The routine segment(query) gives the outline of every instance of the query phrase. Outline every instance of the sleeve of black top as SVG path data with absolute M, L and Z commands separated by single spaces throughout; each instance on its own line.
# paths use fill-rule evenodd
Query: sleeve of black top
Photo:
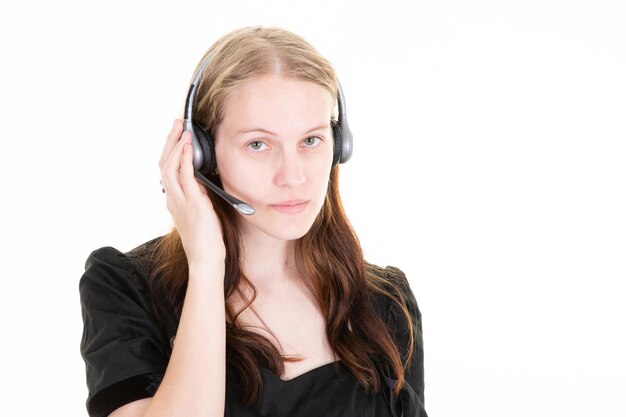
M 413 292 L 405 275 L 400 269 L 393 267 L 387 267 L 388 276 L 400 290 L 404 303 L 407 308 L 412 320 L 414 338 L 413 353 L 411 357 L 409 366 L 405 374 L 405 379 L 419 397 L 420 401 L 424 404 L 424 356 L 422 330 L 421 313 L 419 309 Z M 396 339 L 401 343 L 401 351 L 404 355 L 409 343 L 409 328 L 406 319 L 399 306 L 392 302 L 389 308 L 390 319 L 394 325 Z
M 86 261 L 85 272 L 80 280 L 79 287 L 84 328 L 80 348 L 86 367 L 86 379 L 88 390 L 87 409 L 90 416 L 95 417 L 106 416 L 124 404 L 154 395 L 166 369 L 168 360 L 163 349 L 159 331 L 150 312 L 145 288 L 134 266 L 124 254 L 111 247 L 105 247 L 92 252 Z

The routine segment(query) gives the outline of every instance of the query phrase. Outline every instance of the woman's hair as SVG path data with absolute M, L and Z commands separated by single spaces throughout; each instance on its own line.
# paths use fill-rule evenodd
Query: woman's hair
M 359 242 L 344 212 L 338 189 L 338 169 L 336 165 L 331 170 L 325 202 L 311 228 L 296 244 L 296 261 L 305 283 L 316 299 L 325 319 L 328 342 L 337 356 L 365 388 L 380 391 L 382 382 L 376 362 L 383 359 L 398 380 L 395 390 L 397 395 L 404 384 L 404 369 L 408 366 L 413 349 L 414 338 L 411 318 L 397 287 L 381 270 L 365 263 Z M 216 42 L 206 53 L 213 55 L 200 80 L 193 119 L 214 137 L 223 117 L 224 102 L 229 93 L 240 84 L 265 75 L 274 74 L 315 83 L 327 89 L 333 97 L 337 98 L 337 79 L 331 64 L 306 41 L 293 33 L 277 28 L 248 27 L 231 32 Z M 259 398 L 262 380 L 259 367 L 263 366 L 280 376 L 284 370 L 283 361 L 296 361 L 300 359 L 282 356 L 273 343 L 265 337 L 242 326 L 237 320 L 240 313 L 251 305 L 256 296 L 255 286 L 243 275 L 237 211 L 227 203 L 210 192 L 208 193 L 221 224 L 226 251 L 224 293 L 226 301 L 227 361 L 238 374 L 243 384 L 244 404 L 249 405 Z M 151 254 L 152 267 L 149 285 L 153 292 L 162 295 L 167 307 L 180 317 L 188 280 L 188 264 L 179 235 L 175 229 L 156 242 Z M 397 304 L 409 323 L 409 346 L 402 346 L 402 353 L 377 312 L 371 293 L 385 294 Z M 242 297 L 244 285 L 250 288 L 252 294 L 241 311 L 235 311 L 228 299 L 235 291 Z M 219 177 L 213 176 L 212 180 L 220 184 Z

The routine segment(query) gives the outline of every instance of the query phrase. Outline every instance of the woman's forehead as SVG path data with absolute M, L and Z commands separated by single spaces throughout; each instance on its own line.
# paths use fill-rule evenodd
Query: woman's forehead
M 276 128 L 290 126 L 308 130 L 323 125 L 329 125 L 334 104 L 334 100 L 326 88 L 318 84 L 311 82 L 278 76 L 266 76 L 243 83 L 232 90 L 224 101 L 222 127 L 231 131 L 249 130 L 254 128 L 271 130 L 273 125 Z

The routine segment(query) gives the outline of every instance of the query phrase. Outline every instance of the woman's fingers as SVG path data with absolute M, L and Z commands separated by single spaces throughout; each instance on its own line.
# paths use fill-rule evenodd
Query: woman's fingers
M 185 196 L 180 183 L 180 178 L 182 158 L 182 154 L 185 144 L 191 142 L 191 132 L 184 132 L 180 140 L 176 143 L 174 145 L 165 162 L 161 168 L 162 179 L 165 185 L 166 192 L 176 198 L 185 200 Z
M 198 199 L 202 200 L 204 195 L 206 196 L 205 188 L 199 184 L 195 177 L 195 174 L 193 166 L 193 147 L 191 141 L 184 143 L 181 161 L 180 172 L 180 182 L 183 191 L 186 196 L 192 199 Z
M 183 132 L 183 122 L 179 119 L 175 119 L 173 126 L 167 137 L 160 160 L 159 161 L 159 166 L 162 168 L 167 161 L 171 153 L 175 146 L 179 141 Z

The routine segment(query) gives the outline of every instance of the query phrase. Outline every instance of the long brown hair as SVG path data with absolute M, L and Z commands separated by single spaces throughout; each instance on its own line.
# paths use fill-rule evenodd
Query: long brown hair
M 413 351 L 414 337 L 410 315 L 402 299 L 400 290 L 380 269 L 366 263 L 358 240 L 345 214 L 338 190 L 338 166 L 331 170 L 325 202 L 311 228 L 296 244 L 296 257 L 298 268 L 307 286 L 317 301 L 326 323 L 326 333 L 330 346 L 348 369 L 365 388 L 379 392 L 382 382 L 375 358 L 383 359 L 399 382 L 394 389 L 397 395 L 404 384 L 404 370 L 408 365 Z M 290 32 L 275 28 L 250 27 L 231 32 L 215 43 L 207 52 L 213 54 L 211 62 L 204 71 L 198 90 L 194 116 L 214 138 L 223 118 L 223 105 L 228 93 L 242 83 L 260 76 L 274 73 L 319 84 L 337 98 L 337 80 L 332 66 L 305 40 Z M 260 365 L 280 376 L 284 371 L 284 361 L 298 361 L 295 357 L 284 357 L 269 339 L 240 325 L 236 319 L 243 310 L 235 311 L 228 299 L 235 292 L 241 295 L 244 285 L 251 289 L 252 297 L 247 299 L 244 309 L 250 306 L 256 297 L 256 289 L 242 272 L 240 237 L 236 211 L 227 203 L 209 192 L 214 209 L 221 223 L 226 251 L 224 294 L 226 302 L 227 362 L 238 374 L 243 384 L 245 406 L 258 400 L 261 390 Z M 179 235 L 175 229 L 156 243 L 151 254 L 154 262 L 149 284 L 153 291 L 161 293 L 169 308 L 180 318 L 188 279 L 188 265 Z M 384 294 L 397 304 L 407 320 L 410 344 L 399 347 L 374 307 L 372 293 Z M 211 178 L 221 186 L 218 175 Z

